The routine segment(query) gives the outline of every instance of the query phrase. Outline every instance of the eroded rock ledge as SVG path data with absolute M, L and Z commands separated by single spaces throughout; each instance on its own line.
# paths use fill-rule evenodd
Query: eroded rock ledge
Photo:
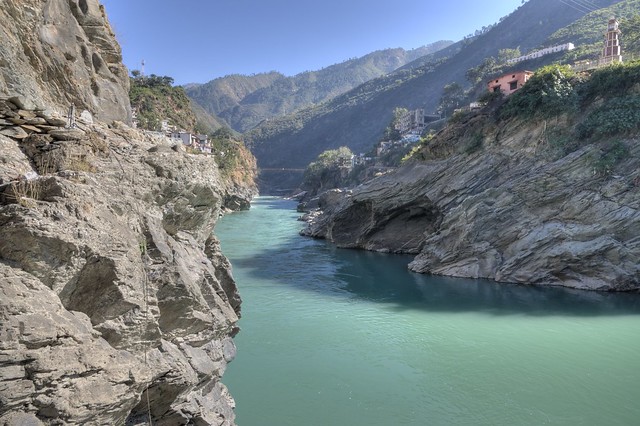
M 636 138 L 624 141 L 630 154 L 618 165 L 614 176 L 598 176 L 590 165 L 597 147 L 587 146 L 563 158 L 552 161 L 541 153 L 537 141 L 543 139 L 540 128 L 527 127 L 507 134 L 493 135 L 493 143 L 477 153 L 452 155 L 445 159 L 419 163 L 401 168 L 397 173 L 383 176 L 352 190 L 333 190 L 320 197 L 320 210 L 305 216 L 310 225 L 301 234 L 332 241 L 342 247 L 417 254 L 409 268 L 417 272 L 460 277 L 485 278 L 506 282 L 563 286 L 592 290 L 621 291 L 638 291 L 640 286 L 640 143 Z
M 236 348 L 231 338 L 237 331 L 240 299 L 227 262 L 212 231 L 223 209 L 242 206 L 256 189 L 237 186 L 221 179 L 213 157 L 189 154 L 168 139 L 147 134 L 116 124 L 109 126 L 79 122 L 77 129 L 63 129 L 43 113 L 30 111 L 47 124 L 7 124 L 2 127 L 22 130 L 0 132 L 0 300 L 0 424 L 147 424 L 150 416 L 156 425 L 196 424 L 232 425 L 234 403 L 220 379 Z M 23 118 L 16 103 L 4 100 L 4 117 Z

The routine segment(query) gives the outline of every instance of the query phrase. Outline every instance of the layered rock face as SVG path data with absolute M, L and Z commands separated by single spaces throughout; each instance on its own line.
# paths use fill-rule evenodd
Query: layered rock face
M 89 110 L 99 121 L 108 122 L 118 120 L 127 123 L 131 118 L 131 111 L 128 99 L 129 82 L 127 69 L 122 63 L 121 50 L 105 15 L 103 7 L 95 0 L 4 0 L 0 7 L 0 96 L 20 95 L 27 109 L 46 108 L 64 115 L 72 104 L 79 110 Z
M 395 174 L 383 176 L 350 191 L 334 190 L 320 198 L 321 211 L 307 216 L 310 223 L 303 234 L 331 240 L 342 247 L 417 254 L 409 266 L 412 271 L 461 277 L 487 278 L 499 281 L 546 285 L 558 285 L 593 290 L 638 291 L 640 286 L 640 142 L 636 139 L 624 140 L 630 154 L 618 164 L 613 175 L 603 176 L 594 173 L 593 158 L 597 156 L 597 146 L 589 145 L 561 159 L 549 159 L 543 125 L 515 125 L 484 129 L 484 148 L 471 153 L 449 153 L 436 160 L 417 163 L 402 168 Z M 465 135 L 440 135 L 441 147 L 452 146 Z
M 75 129 L 56 128 L 44 112 L 20 110 L 21 102 L 0 101 L 0 109 L 24 116 L 40 117 L 48 124 L 4 126 L 0 136 L 0 282 L 0 424 L 143 424 L 172 425 L 180 424 L 225 425 L 234 424 L 233 400 L 219 379 L 236 351 L 231 337 L 237 332 L 240 299 L 228 265 L 212 232 L 223 209 L 241 207 L 254 192 L 253 188 L 237 187 L 222 180 L 212 156 L 187 154 L 169 139 L 140 132 L 121 125 L 87 124 L 80 121 Z

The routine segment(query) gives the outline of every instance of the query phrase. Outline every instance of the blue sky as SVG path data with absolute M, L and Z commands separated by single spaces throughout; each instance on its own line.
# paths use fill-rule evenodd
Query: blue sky
M 487 2 L 472 0 L 326 0 L 319 1 L 297 0 L 102 0 L 123 50 L 124 62 L 131 69 L 139 69 L 141 60 L 145 59 L 145 73 L 172 76 L 177 84 L 202 83 L 229 74 L 251 74 L 275 70 L 289 76 L 308 70 L 315 70 L 378 50 L 393 47 L 414 48 L 443 39 L 458 40 L 477 29 L 496 22 L 519 6 L 522 0 L 502 0 Z

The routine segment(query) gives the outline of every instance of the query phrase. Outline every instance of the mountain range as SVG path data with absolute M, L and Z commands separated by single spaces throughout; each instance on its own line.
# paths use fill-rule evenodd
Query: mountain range
M 574 40 L 588 47 L 567 53 L 565 60 L 578 59 L 577 55 L 584 57 L 597 55 L 609 15 L 627 16 L 639 10 L 637 0 L 594 0 L 590 3 L 601 10 L 589 14 L 558 0 L 530 0 L 482 34 L 458 42 L 436 52 L 424 56 L 386 75 L 369 81 L 322 104 L 303 109 L 294 114 L 265 121 L 245 135 L 245 140 L 256 156 L 260 168 L 303 168 L 325 150 L 347 145 L 355 152 L 368 152 L 378 140 L 391 119 L 394 108 L 401 107 L 410 109 L 423 108 L 429 113 L 436 109 L 446 85 L 454 82 L 466 87 L 471 86 L 466 77 L 467 70 L 482 64 L 487 58 L 496 57 L 502 49 L 518 49 L 523 53 L 562 42 Z M 295 181 L 301 176 L 286 176 L 272 173 L 261 177 L 265 189 L 272 184 L 295 186 Z M 562 60 L 562 56 L 555 54 L 543 59 L 517 64 L 513 68 L 535 68 L 550 62 Z
M 186 93 L 207 112 L 222 119 L 230 127 L 239 132 L 245 132 L 267 119 L 293 113 L 303 108 L 319 104 L 350 90 L 370 80 L 387 74 L 419 58 L 442 49 L 452 44 L 452 41 L 439 41 L 425 46 L 410 50 L 399 48 L 381 50 L 315 71 L 308 71 L 289 77 L 275 71 L 253 75 L 231 75 L 215 79 L 205 84 L 191 84 L 184 86 Z

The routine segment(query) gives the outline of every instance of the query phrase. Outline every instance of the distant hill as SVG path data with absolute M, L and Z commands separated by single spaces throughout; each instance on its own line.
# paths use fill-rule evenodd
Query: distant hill
M 147 76 L 140 75 L 137 70 L 131 80 L 129 95 L 132 107 L 137 113 L 138 126 L 143 129 L 157 131 L 161 130 L 161 121 L 167 119 L 173 124 L 181 128 L 192 130 L 196 125 L 196 117 L 190 105 L 190 101 L 181 87 L 173 87 L 173 78 L 166 76 L 153 75 Z
M 317 71 L 307 71 L 291 77 L 287 77 L 275 71 L 250 76 L 232 75 L 216 79 L 202 85 L 192 84 L 184 86 L 187 95 L 194 100 L 208 112 L 221 118 L 232 128 L 241 132 L 247 131 L 266 119 L 284 115 L 315 104 L 321 103 L 372 79 L 382 76 L 414 60 L 449 46 L 452 41 L 440 41 L 429 45 L 408 51 L 400 48 L 380 50 L 359 58 L 352 59 Z
M 368 82 L 321 105 L 301 111 L 291 116 L 270 120 L 245 135 L 261 168 L 303 168 L 321 152 L 347 145 L 355 152 L 367 152 L 380 137 L 385 127 L 391 119 L 394 107 L 404 107 L 409 109 L 424 108 L 429 112 L 435 110 L 441 97 L 444 86 L 453 82 L 469 87 L 465 75 L 467 70 L 480 64 L 488 57 L 498 56 L 499 50 L 519 48 L 523 53 L 544 45 L 551 36 L 580 19 L 586 14 L 564 2 L 554 0 L 529 0 L 486 32 L 476 37 L 463 40 L 429 57 L 423 58 L 388 75 Z M 283 184 L 285 177 L 271 174 L 260 177 L 267 187 L 274 183 Z M 621 2 L 617 0 L 591 0 L 590 4 L 605 7 Z M 602 33 L 604 24 L 600 22 L 595 31 Z M 580 39 L 580 35 L 575 33 L 576 39 Z

